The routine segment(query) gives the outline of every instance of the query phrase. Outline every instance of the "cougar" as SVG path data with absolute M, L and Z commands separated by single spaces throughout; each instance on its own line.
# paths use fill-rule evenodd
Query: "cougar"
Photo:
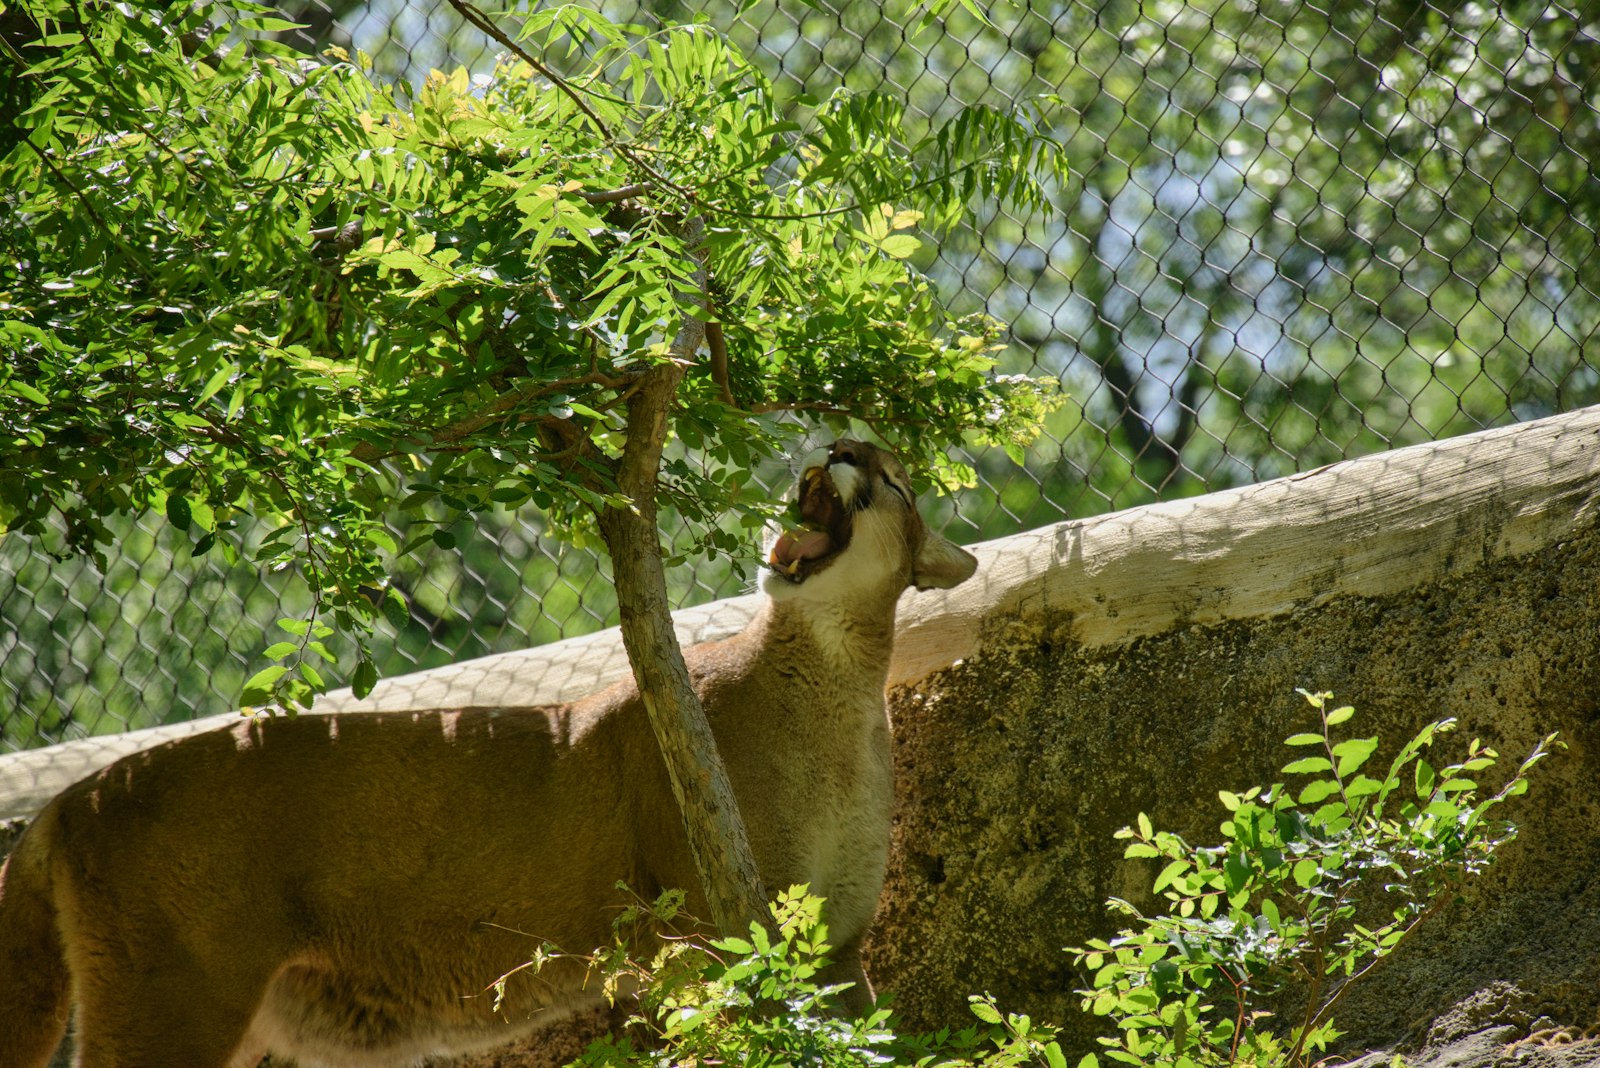
M 44 1068 L 75 1010 L 77 1054 L 82 1068 L 252 1068 L 267 1052 L 313 1066 L 388 1067 L 499 1046 L 594 1000 L 579 960 L 561 959 L 509 979 L 498 1013 L 488 988 L 547 943 L 578 954 L 608 944 L 622 882 L 641 895 L 679 887 L 705 913 L 679 812 L 639 696 L 630 680 L 570 705 L 255 719 L 126 757 L 63 792 L 31 824 L 0 872 L 0 1068 Z M 762 580 L 764 605 L 744 632 L 687 650 L 686 659 L 726 764 L 764 883 L 775 891 L 802 882 L 824 897 L 835 949 L 830 981 L 853 982 L 856 1005 L 870 998 L 858 954 L 886 872 L 892 786 L 885 689 L 898 598 L 907 587 L 951 588 L 974 573 L 975 558 L 925 527 L 901 464 L 879 447 L 844 439 L 807 459 L 795 500 L 804 524 L 772 542 Z

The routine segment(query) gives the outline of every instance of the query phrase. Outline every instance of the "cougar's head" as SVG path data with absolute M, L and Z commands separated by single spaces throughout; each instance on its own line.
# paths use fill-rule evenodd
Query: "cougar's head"
M 924 526 L 903 467 L 890 453 L 866 442 L 843 439 L 812 454 L 803 462 L 794 510 L 799 522 L 771 543 L 763 586 L 775 599 L 814 594 L 831 597 L 889 587 L 894 595 L 911 585 L 921 589 L 953 587 L 969 578 L 977 565 L 974 557 Z

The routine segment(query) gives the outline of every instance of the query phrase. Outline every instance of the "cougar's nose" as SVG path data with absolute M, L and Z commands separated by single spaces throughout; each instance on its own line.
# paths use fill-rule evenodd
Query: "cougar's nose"
M 849 442 L 840 441 L 834 443 L 829 450 L 829 465 L 836 463 L 842 463 L 854 465 L 856 461 L 856 456 L 853 444 Z

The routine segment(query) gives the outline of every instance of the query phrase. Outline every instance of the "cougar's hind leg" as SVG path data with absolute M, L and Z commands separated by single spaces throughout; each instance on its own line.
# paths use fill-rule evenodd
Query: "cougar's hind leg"
M 156 976 L 128 968 L 106 968 L 79 989 L 76 1037 L 80 1068 L 253 1068 L 261 1053 L 249 1047 L 249 1033 L 261 992 L 241 985 L 220 983 L 200 970 L 175 967 L 168 961 Z

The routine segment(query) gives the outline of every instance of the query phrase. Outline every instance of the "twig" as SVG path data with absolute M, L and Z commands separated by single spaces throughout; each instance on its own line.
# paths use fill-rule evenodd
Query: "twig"
M 1349 976 L 1310 1017 L 1297 1040 L 1291 1053 L 1291 1064 L 1301 1055 L 1307 1037 L 1312 1029 L 1328 1019 L 1333 1009 L 1341 1000 L 1350 987 L 1392 957 L 1395 949 L 1407 940 L 1417 928 L 1440 910 L 1448 901 L 1447 895 L 1440 893 L 1402 932 L 1400 938 L 1388 947 L 1388 952 L 1375 956 L 1363 967 Z
M 708 321 L 703 329 L 710 354 L 709 368 L 713 382 L 719 387 L 721 401 L 731 407 L 737 407 L 737 403 L 732 393 L 729 378 L 728 350 L 722 324 L 715 321 Z
M 52 176 L 80 202 L 92 221 L 114 245 L 118 247 L 139 269 L 146 278 L 152 277 L 153 272 L 151 267 L 134 248 L 130 245 L 106 222 L 87 195 L 76 186 L 63 172 L 58 169 L 47 153 L 25 136 L 23 141 L 36 155 Z
M 756 221 L 797 221 L 826 218 L 861 210 L 859 202 L 808 212 L 760 212 L 733 208 L 698 199 L 698 190 L 677 184 L 642 159 L 639 153 L 619 139 L 600 115 L 591 108 L 572 84 L 542 62 L 511 38 L 469 0 L 449 0 L 450 4 L 469 23 L 525 62 L 571 100 L 594 125 L 604 141 L 650 180 L 614 190 L 578 194 L 590 203 L 602 204 L 630 198 L 654 190 L 662 190 L 707 212 Z M 992 156 L 967 162 L 947 172 L 904 186 L 888 199 L 897 199 L 946 182 L 968 171 L 989 165 Z
M 454 443 L 475 433 L 504 416 L 519 405 L 543 395 L 577 386 L 596 386 L 611 389 L 637 384 L 638 375 L 611 376 L 598 373 L 591 373 L 580 377 L 542 383 L 536 387 L 514 389 L 495 398 L 481 411 L 445 426 L 399 440 L 430 447 Z M 363 441 L 356 444 L 350 451 L 353 457 L 366 463 L 388 458 L 398 452 L 398 442 L 387 447 Z

